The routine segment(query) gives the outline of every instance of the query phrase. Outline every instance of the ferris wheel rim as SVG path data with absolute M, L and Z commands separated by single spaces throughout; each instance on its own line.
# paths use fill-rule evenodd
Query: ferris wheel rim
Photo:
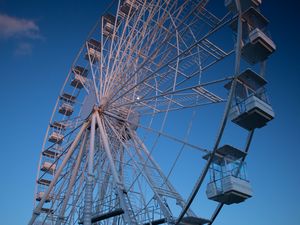
M 48 128 L 47 129 L 45 137 L 38 167 L 39 169 L 41 166 L 42 158 L 42 154 L 44 150 L 52 147 L 45 148 L 50 129 L 51 129 L 51 124 L 56 121 L 54 120 L 55 114 L 58 110 L 58 107 L 61 99 L 65 97 L 64 91 L 71 76 L 74 72 L 73 70 L 80 55 L 85 51 L 84 48 L 88 50 L 87 55 L 88 57 L 91 76 L 90 89 L 84 88 L 86 92 L 85 99 L 90 95 L 89 91 L 95 92 L 95 101 L 93 105 L 88 105 L 92 110 L 87 117 L 80 118 L 82 106 L 84 108 L 84 102 L 79 104 L 80 111 L 76 113 L 78 117 L 70 117 L 66 114 L 66 120 L 70 120 L 70 123 L 78 124 L 82 122 L 81 126 L 75 126 L 75 132 L 74 130 L 70 132 L 70 137 L 67 143 L 69 143 L 69 147 L 64 147 L 65 149 L 61 156 L 65 161 L 65 153 L 68 154 L 70 145 L 74 144 L 74 138 L 73 133 L 80 136 L 79 140 L 81 143 L 82 134 L 76 133 L 77 129 L 82 126 L 85 127 L 85 138 L 88 133 L 95 132 L 95 130 L 103 130 L 99 134 L 99 140 L 103 141 L 108 140 L 108 144 L 102 144 L 97 143 L 101 148 L 105 150 L 107 155 L 111 154 L 108 146 L 113 144 L 116 141 L 111 137 L 115 135 L 119 141 L 120 146 L 123 148 L 122 153 L 126 149 L 126 143 L 130 141 L 133 142 L 136 149 L 136 154 L 139 154 L 138 151 L 144 151 L 144 154 L 149 155 L 146 159 L 142 170 L 145 168 L 148 161 L 152 156 L 152 151 L 156 149 L 153 147 L 149 152 L 146 147 L 141 147 L 144 145 L 144 141 L 140 139 L 138 135 L 132 126 L 136 126 L 140 129 L 148 130 L 148 135 L 152 130 L 154 137 L 154 143 L 158 142 L 162 137 L 171 139 L 180 143 L 184 146 L 186 145 L 204 152 L 212 154 L 211 155 L 206 165 L 202 171 L 202 173 L 193 189 L 188 199 L 184 202 L 181 213 L 179 214 L 178 218 L 174 219 L 170 216 L 165 220 L 174 222 L 178 225 L 189 210 L 190 212 L 190 207 L 204 179 L 206 178 L 207 172 L 218 147 L 220 143 L 220 140 L 228 119 L 229 112 L 238 75 L 239 75 L 239 64 L 241 60 L 241 43 L 242 37 L 241 38 L 242 17 L 241 19 L 242 12 L 239 5 L 239 1 L 236 1 L 238 10 L 239 13 L 223 23 L 218 24 L 218 26 L 211 30 L 202 39 L 198 40 L 194 37 L 195 43 L 188 48 L 180 52 L 180 48 L 177 49 L 177 55 L 153 71 L 151 71 L 152 75 L 140 78 L 142 79 L 131 83 L 131 79 L 135 79 L 141 69 L 143 70 L 148 61 L 147 60 L 143 61 L 139 68 L 135 69 L 133 73 L 124 81 L 123 85 L 115 86 L 114 82 L 119 82 L 114 78 L 118 75 L 111 75 L 102 88 L 99 85 L 95 79 L 96 75 L 99 71 L 93 72 L 94 63 L 96 59 L 91 57 L 89 50 L 89 42 L 86 41 L 76 58 L 62 88 L 53 111 Z M 165 66 L 169 66 L 173 62 L 188 53 L 192 53 L 191 49 L 198 47 L 199 43 L 203 42 L 209 35 L 237 18 L 238 18 L 238 35 L 236 49 L 235 72 L 233 76 L 220 79 L 221 82 L 232 80 L 229 95 L 226 99 L 218 99 L 217 96 L 202 87 L 206 84 L 200 83 L 196 85 L 188 87 L 183 86 L 182 90 L 177 89 L 176 77 L 179 70 L 179 61 L 177 61 L 177 68 L 174 70 L 176 74 L 170 84 L 173 82 L 173 89 L 162 89 L 162 93 L 158 94 L 158 90 L 160 91 L 158 83 L 160 82 L 164 82 L 165 75 L 157 75 Z M 197 107 L 206 106 L 206 103 L 196 105 L 188 105 L 183 107 L 172 108 L 172 104 L 174 104 L 174 99 L 178 97 L 177 93 L 182 91 L 184 96 L 186 90 L 197 90 L 199 95 L 205 96 L 213 102 L 208 104 L 212 104 L 225 103 L 224 113 L 214 147 L 210 150 L 195 145 L 190 142 L 174 137 L 166 132 L 164 132 L 165 123 L 170 113 L 172 113 L 177 110 L 181 111 L 190 108 L 195 112 Z M 142 113 L 143 106 L 145 108 L 149 107 L 149 114 L 150 120 L 146 126 L 140 125 L 140 117 L 137 123 L 129 120 L 129 116 L 135 113 L 139 113 L 138 117 L 142 116 L 146 117 L 148 115 Z M 125 203 L 123 202 L 123 207 L 125 207 L 125 222 L 135 223 L 131 213 L 131 209 L 126 209 Z M 212 224 L 222 208 L 224 204 L 218 204 L 211 218 L 207 223 Z M 162 114 L 162 123 L 160 129 L 153 129 L 153 120 L 158 117 L 159 114 Z M 119 39 L 115 38 L 117 28 L 119 23 L 117 18 L 114 22 L 114 30 L 111 38 L 111 42 L 120 41 Z M 104 47 L 106 42 L 110 42 L 107 37 L 103 43 L 104 35 L 103 31 L 101 34 L 101 53 L 104 54 Z M 108 60 L 108 65 L 106 68 L 106 74 L 109 69 L 111 58 L 112 58 L 113 44 L 110 44 L 110 48 Z M 45 193 L 35 212 L 36 217 L 41 208 L 40 203 L 43 205 L 47 197 Z M 105 67 L 103 60 L 103 54 L 99 61 L 95 63 L 99 66 L 102 74 L 102 67 Z M 144 83 L 152 78 L 155 83 L 152 89 Z M 249 131 L 249 142 L 246 147 L 246 152 L 248 151 L 254 130 Z M 51 169 L 51 165 L 49 169 L 41 176 L 37 175 L 37 181 L 47 173 Z M 119 1 L 117 8 L 117 16 L 120 9 L 121 1 Z M 89 138 L 91 143 L 95 144 L 94 140 L 91 141 L 91 136 L 95 136 L 95 134 L 90 134 Z M 198 1 L 199 5 L 203 4 L 205 5 L 208 1 Z M 219 82 L 216 80 L 207 81 L 207 84 Z M 84 187 L 86 190 L 86 183 L 82 187 L 80 196 L 84 191 Z M 104 27 L 103 16 L 101 19 L 101 29 Z M 171 168 L 165 182 L 168 182 L 168 178 L 172 172 Z M 92 123 L 90 131 L 87 131 L 89 123 Z M 118 131 L 113 127 L 117 128 L 121 127 L 124 131 Z M 146 97 L 151 91 L 156 94 Z M 86 167 L 82 172 L 81 177 L 83 177 L 86 170 Z M 68 217 L 72 214 L 75 207 L 73 207 Z M 226 53 L 230 55 L 235 52 L 233 51 Z M 63 183 L 59 192 L 63 191 Z M 114 176 L 116 180 L 115 183 L 119 183 L 118 179 Z M 223 19 L 226 19 L 229 14 L 226 14 Z M 130 84 L 128 89 L 126 89 L 126 84 Z M 78 142 L 75 147 L 78 152 Z M 89 175 L 94 167 L 89 169 Z M 160 207 L 164 208 L 163 204 L 160 202 Z M 62 215 L 60 215 L 59 220 L 63 220 Z M 57 145 L 59 141 L 57 141 L 52 145 Z M 155 191 L 156 198 L 160 198 Z M 82 202 L 83 200 L 76 199 L 76 205 L 78 200 Z M 113 69 L 116 61 L 113 61 Z M 115 91 L 115 87 L 121 87 Z M 165 110 L 160 104 L 164 104 Z M 90 166 L 86 159 L 86 165 Z M 74 168 L 74 164 L 72 164 L 70 168 Z M 100 76 L 100 82 L 101 84 L 102 75 Z M 148 106 L 149 101 L 152 108 Z M 86 145 L 84 140 L 82 146 Z M 151 57 L 147 56 L 150 62 Z M 112 71 L 117 73 L 120 70 Z M 141 91 L 144 87 L 146 91 Z M 70 103 L 73 98 L 69 98 Z M 62 182 L 67 182 L 65 178 Z M 152 183 L 148 181 L 150 187 Z M 142 102 L 146 105 L 141 106 Z M 186 79 L 181 82 L 184 82 L 189 79 Z M 124 98 L 128 96 L 129 100 Z M 137 181 L 139 176 L 135 177 Z M 163 212 L 164 214 L 168 214 L 168 212 Z M 47 219 L 47 216 L 44 220 L 44 223 Z M 161 97 L 165 102 L 161 101 Z M 90 149 L 94 149 L 94 147 L 90 147 Z M 118 195 L 122 195 L 121 191 Z M 130 5 L 130 10 L 133 8 Z M 143 94 L 145 95 L 140 95 L 139 92 Z M 68 135 L 62 137 L 66 138 Z M 67 174 L 66 174 L 66 176 L 72 176 Z M 53 179 L 50 186 L 56 183 L 52 184 Z M 132 186 L 135 185 L 133 181 Z M 64 208 L 61 212 L 66 210 Z M 129 17 L 125 20 L 128 21 Z M 106 163 L 104 160 L 103 165 Z M 210 64 L 209 67 L 214 64 Z M 75 97 L 72 94 L 71 97 Z M 131 97 L 132 101 L 129 101 Z M 141 156 L 139 156 L 139 157 L 141 161 Z M 57 162 L 55 160 L 53 164 Z M 113 165 L 113 162 L 109 163 Z M 50 207 L 54 207 L 54 204 Z M 166 211 L 169 209 L 163 209 Z M 59 193 L 56 198 L 60 195 Z M 121 203 L 122 199 L 119 200 Z M 125 27 L 123 33 L 124 35 Z M 110 89 L 114 91 L 113 93 Z M 50 190 L 47 195 L 50 193 Z M 154 102 L 150 101 L 154 100 Z M 141 170 L 140 174 L 142 174 Z M 90 220 L 89 216 L 88 220 Z

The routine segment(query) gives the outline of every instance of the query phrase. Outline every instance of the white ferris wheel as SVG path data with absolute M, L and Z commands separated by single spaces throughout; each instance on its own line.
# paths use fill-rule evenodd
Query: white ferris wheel
M 268 21 L 259 9 L 262 0 L 225 0 L 225 7 L 222 1 L 210 0 L 121 0 L 114 1 L 92 30 L 73 63 L 61 90 L 52 114 L 41 151 L 34 195 L 34 209 L 29 224 L 59 225 L 64 224 L 106 224 L 153 225 L 161 224 L 192 225 L 213 224 L 224 206 L 243 202 L 252 196 L 252 190 L 245 169 L 245 161 L 255 129 L 263 127 L 275 116 L 266 94 L 265 64 L 268 57 L 277 49 L 267 30 Z

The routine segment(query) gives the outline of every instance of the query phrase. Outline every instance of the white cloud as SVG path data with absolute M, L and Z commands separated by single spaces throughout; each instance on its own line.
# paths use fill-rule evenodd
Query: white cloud
M 38 25 L 32 20 L 24 19 L 13 17 L 3 14 L 0 13 L 0 38 L 5 38 L 3 39 L 12 38 L 24 38 L 35 39 L 39 39 L 41 38 Z

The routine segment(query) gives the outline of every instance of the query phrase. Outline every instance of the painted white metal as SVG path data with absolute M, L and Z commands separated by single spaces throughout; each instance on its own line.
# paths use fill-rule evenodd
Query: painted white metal
M 64 136 L 56 131 L 53 131 L 50 135 L 48 140 L 51 142 L 55 143 L 58 142 L 62 142 L 64 138 Z
M 270 37 L 269 37 L 263 32 L 258 28 L 253 29 L 249 34 L 249 41 L 245 43 L 242 50 L 243 58 L 250 63 L 254 64 L 265 61 L 276 49 L 276 46 Z
M 124 216 L 127 223 L 134 225 L 134 224 L 138 224 L 135 217 L 134 217 L 133 213 L 130 208 L 130 206 L 126 200 L 127 196 L 126 197 L 126 192 L 127 192 L 124 187 L 122 182 L 121 182 L 111 153 L 110 146 L 108 140 L 107 134 L 103 126 L 103 122 L 102 122 L 100 117 L 97 113 L 96 116 L 97 122 L 99 129 L 99 134 L 103 143 L 105 152 L 107 156 L 109 163 L 111 172 L 113 176 L 114 180 L 115 187 L 117 191 L 120 204 L 125 213 Z
M 83 87 L 85 83 L 87 78 L 83 76 L 76 74 L 75 75 L 72 81 L 71 80 L 71 85 L 78 88 L 82 88 Z
M 150 224 L 156 220 L 171 224 L 201 224 L 212 223 L 223 206 L 218 205 L 211 220 L 199 218 L 190 207 L 204 180 L 210 164 L 223 135 L 228 118 L 241 113 L 240 108 L 233 110 L 232 103 L 240 67 L 241 51 L 246 55 L 245 47 L 248 43 L 253 47 L 250 52 L 254 57 L 260 43 L 273 49 L 272 43 L 259 31 L 265 30 L 259 27 L 248 35 L 242 35 L 243 14 L 247 4 L 256 8 L 261 4 L 260 0 L 225 1 L 225 5 L 238 9 L 238 14 L 234 15 L 236 11 L 227 12 L 220 18 L 209 11 L 208 0 L 166 1 L 121 0 L 112 7 L 118 11 L 110 18 L 104 16 L 94 28 L 71 68 L 72 76 L 68 76 L 61 93 L 51 119 L 40 160 L 39 171 L 51 171 L 52 174 L 45 173 L 37 178 L 37 190 L 46 194 L 46 190 L 52 189 L 53 197 L 47 206 L 38 205 L 30 223 L 41 213 L 39 223 L 53 223 L 58 225 L 62 223 L 73 224 L 78 223 L 91 224 L 97 215 L 109 215 L 117 208 L 121 207 L 124 213 L 107 219 L 102 223 L 113 224 Z M 163 142 L 164 138 L 177 144 L 181 144 L 183 149 L 190 147 L 197 150 L 203 154 L 212 153 L 206 164 L 198 167 L 203 171 L 186 201 L 168 179 L 171 172 L 166 176 L 158 163 L 152 158 L 152 151 Z M 220 104 L 227 102 L 214 147 L 212 151 L 191 143 L 187 137 L 179 137 L 164 130 L 168 124 L 182 121 L 169 121 L 173 112 L 179 111 L 186 116 L 184 109 L 195 112 L 209 105 Z M 234 80 L 231 84 L 229 96 L 222 90 L 224 82 L 232 79 L 221 72 L 218 76 L 208 75 L 207 70 L 236 52 Z M 238 15 L 237 43 L 229 49 L 212 37 L 218 35 L 226 25 L 237 19 Z M 72 149 L 76 155 L 71 156 L 69 145 L 76 140 L 77 125 L 84 121 L 91 121 L 92 125 L 85 133 L 90 145 L 89 151 L 84 151 L 77 146 Z M 245 101 L 245 109 L 258 108 L 271 116 L 270 108 L 263 104 Z M 228 190 L 237 190 L 240 183 L 233 180 L 227 182 L 223 181 Z M 154 139 L 154 144 L 148 147 L 147 136 Z M 53 126 L 54 121 L 66 125 L 62 127 Z M 176 165 L 181 153 L 179 153 L 171 168 Z M 52 162 L 54 169 L 43 162 Z M 46 202 L 48 198 L 41 198 L 40 202 Z M 241 41 L 243 36 L 247 36 L 248 40 Z M 153 196 L 148 196 L 147 190 L 151 192 Z M 50 139 L 54 131 L 57 135 Z M 62 162 L 66 166 L 61 169 Z
M 73 108 L 71 104 L 67 103 L 64 103 L 60 106 L 59 111 L 60 113 L 65 115 L 68 116 L 72 115 L 73 111 Z
M 90 225 L 92 224 L 91 219 L 92 221 L 92 214 L 93 196 L 93 192 L 94 172 L 94 163 L 95 143 L 95 134 L 96 118 L 95 114 L 91 114 L 91 123 L 89 139 L 89 143 L 88 164 L 88 171 L 87 176 L 85 197 L 84 206 L 84 210 L 83 221 L 84 225 Z
M 248 196 L 252 196 L 252 190 L 249 182 L 245 180 L 243 180 L 233 176 L 227 176 L 222 179 L 222 189 L 223 193 L 232 192 L 230 191 L 237 192 L 244 194 Z
M 49 195 L 57 181 L 64 167 L 67 163 L 69 159 L 72 155 L 83 133 L 88 126 L 89 124 L 89 122 L 87 122 L 83 124 L 79 132 L 76 137 L 72 143 L 68 152 L 63 160 L 63 161 L 57 171 L 54 178 L 51 182 L 45 194 L 39 203 L 34 210 L 31 218 L 28 224 L 31 225 L 33 224 L 38 216 L 41 212 L 43 206 L 46 200 L 46 199 Z
M 73 186 L 75 182 L 82 159 L 84 151 L 85 151 L 85 146 L 87 138 L 87 133 L 85 133 L 84 136 L 83 141 L 82 139 L 81 145 L 77 159 L 76 163 L 72 172 L 72 176 L 71 176 L 67 191 L 61 208 L 60 211 L 56 224 L 56 225 L 60 225 L 65 219 L 65 213 L 70 196 L 72 192 Z
M 45 193 L 42 191 L 41 191 L 37 193 L 36 198 L 37 201 L 40 201 L 43 197 Z M 51 196 L 48 196 L 45 201 L 46 202 L 50 202 L 51 198 Z
M 257 128 L 260 128 L 266 125 L 266 123 L 272 120 L 275 116 L 275 114 L 271 106 L 271 105 L 259 98 L 254 95 L 253 95 L 249 97 L 243 102 L 238 105 L 233 106 L 232 108 L 229 116 L 231 120 L 239 125 L 244 128 L 249 130 Z
M 252 196 L 252 189 L 249 181 L 244 180 L 234 176 L 227 176 L 219 180 L 208 183 L 206 191 L 206 194 L 209 199 L 217 201 L 226 204 L 240 203 L 241 202 Z
M 41 167 L 42 172 L 43 171 L 46 171 L 50 173 L 53 173 L 54 172 L 56 168 L 56 164 L 54 164 L 50 162 L 44 162 Z
M 272 52 L 276 50 L 276 46 L 272 40 L 271 38 L 270 38 L 263 32 L 258 28 L 255 28 L 254 30 L 249 33 L 249 38 L 251 42 L 251 43 L 255 43 L 261 39 L 269 48 L 270 46 L 270 51 L 272 51 Z M 258 51 L 257 53 L 259 53 Z

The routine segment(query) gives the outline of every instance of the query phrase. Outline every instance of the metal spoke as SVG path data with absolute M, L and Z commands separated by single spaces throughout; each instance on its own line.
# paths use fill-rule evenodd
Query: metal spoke
M 244 162 L 250 146 L 254 130 L 263 126 L 275 116 L 267 100 L 264 77 L 266 60 L 275 49 L 275 45 L 262 28 L 267 21 L 262 17 L 259 9 L 260 1 L 252 1 L 247 5 L 241 0 L 225 1 L 225 7 L 220 7 L 224 2 L 204 0 L 119 0 L 112 1 L 109 7 L 99 19 L 77 54 L 59 94 L 48 125 L 39 160 L 34 199 L 34 211 L 28 224 L 85 224 L 142 225 L 161 224 L 175 225 L 184 224 L 213 224 L 224 205 L 233 203 L 225 201 L 231 193 L 222 193 L 222 184 L 218 186 L 216 177 L 224 177 L 229 173 L 238 180 L 244 169 Z M 207 194 L 208 200 L 218 201 L 215 211 L 208 215 L 192 205 L 203 193 Z M 248 136 L 244 151 L 239 151 L 235 146 L 247 132 Z M 226 171 L 227 166 L 235 160 L 239 162 L 236 172 Z M 210 197 L 209 188 L 215 184 L 215 192 L 224 198 Z M 207 184 L 208 192 L 199 192 L 209 175 L 212 181 Z M 235 202 L 251 197 L 249 192 Z M 250 98 L 257 98 L 249 110 Z M 215 175 L 215 167 L 221 166 L 222 170 Z M 260 19 L 259 26 L 255 24 L 257 15 Z M 227 163 L 226 156 L 234 154 Z M 255 31 L 262 35 L 249 35 Z M 194 179 L 186 179 L 191 173 Z M 252 42 L 253 37 L 260 39 Z M 240 132 L 242 127 L 246 132 Z M 184 181 L 184 187 L 179 186 Z

